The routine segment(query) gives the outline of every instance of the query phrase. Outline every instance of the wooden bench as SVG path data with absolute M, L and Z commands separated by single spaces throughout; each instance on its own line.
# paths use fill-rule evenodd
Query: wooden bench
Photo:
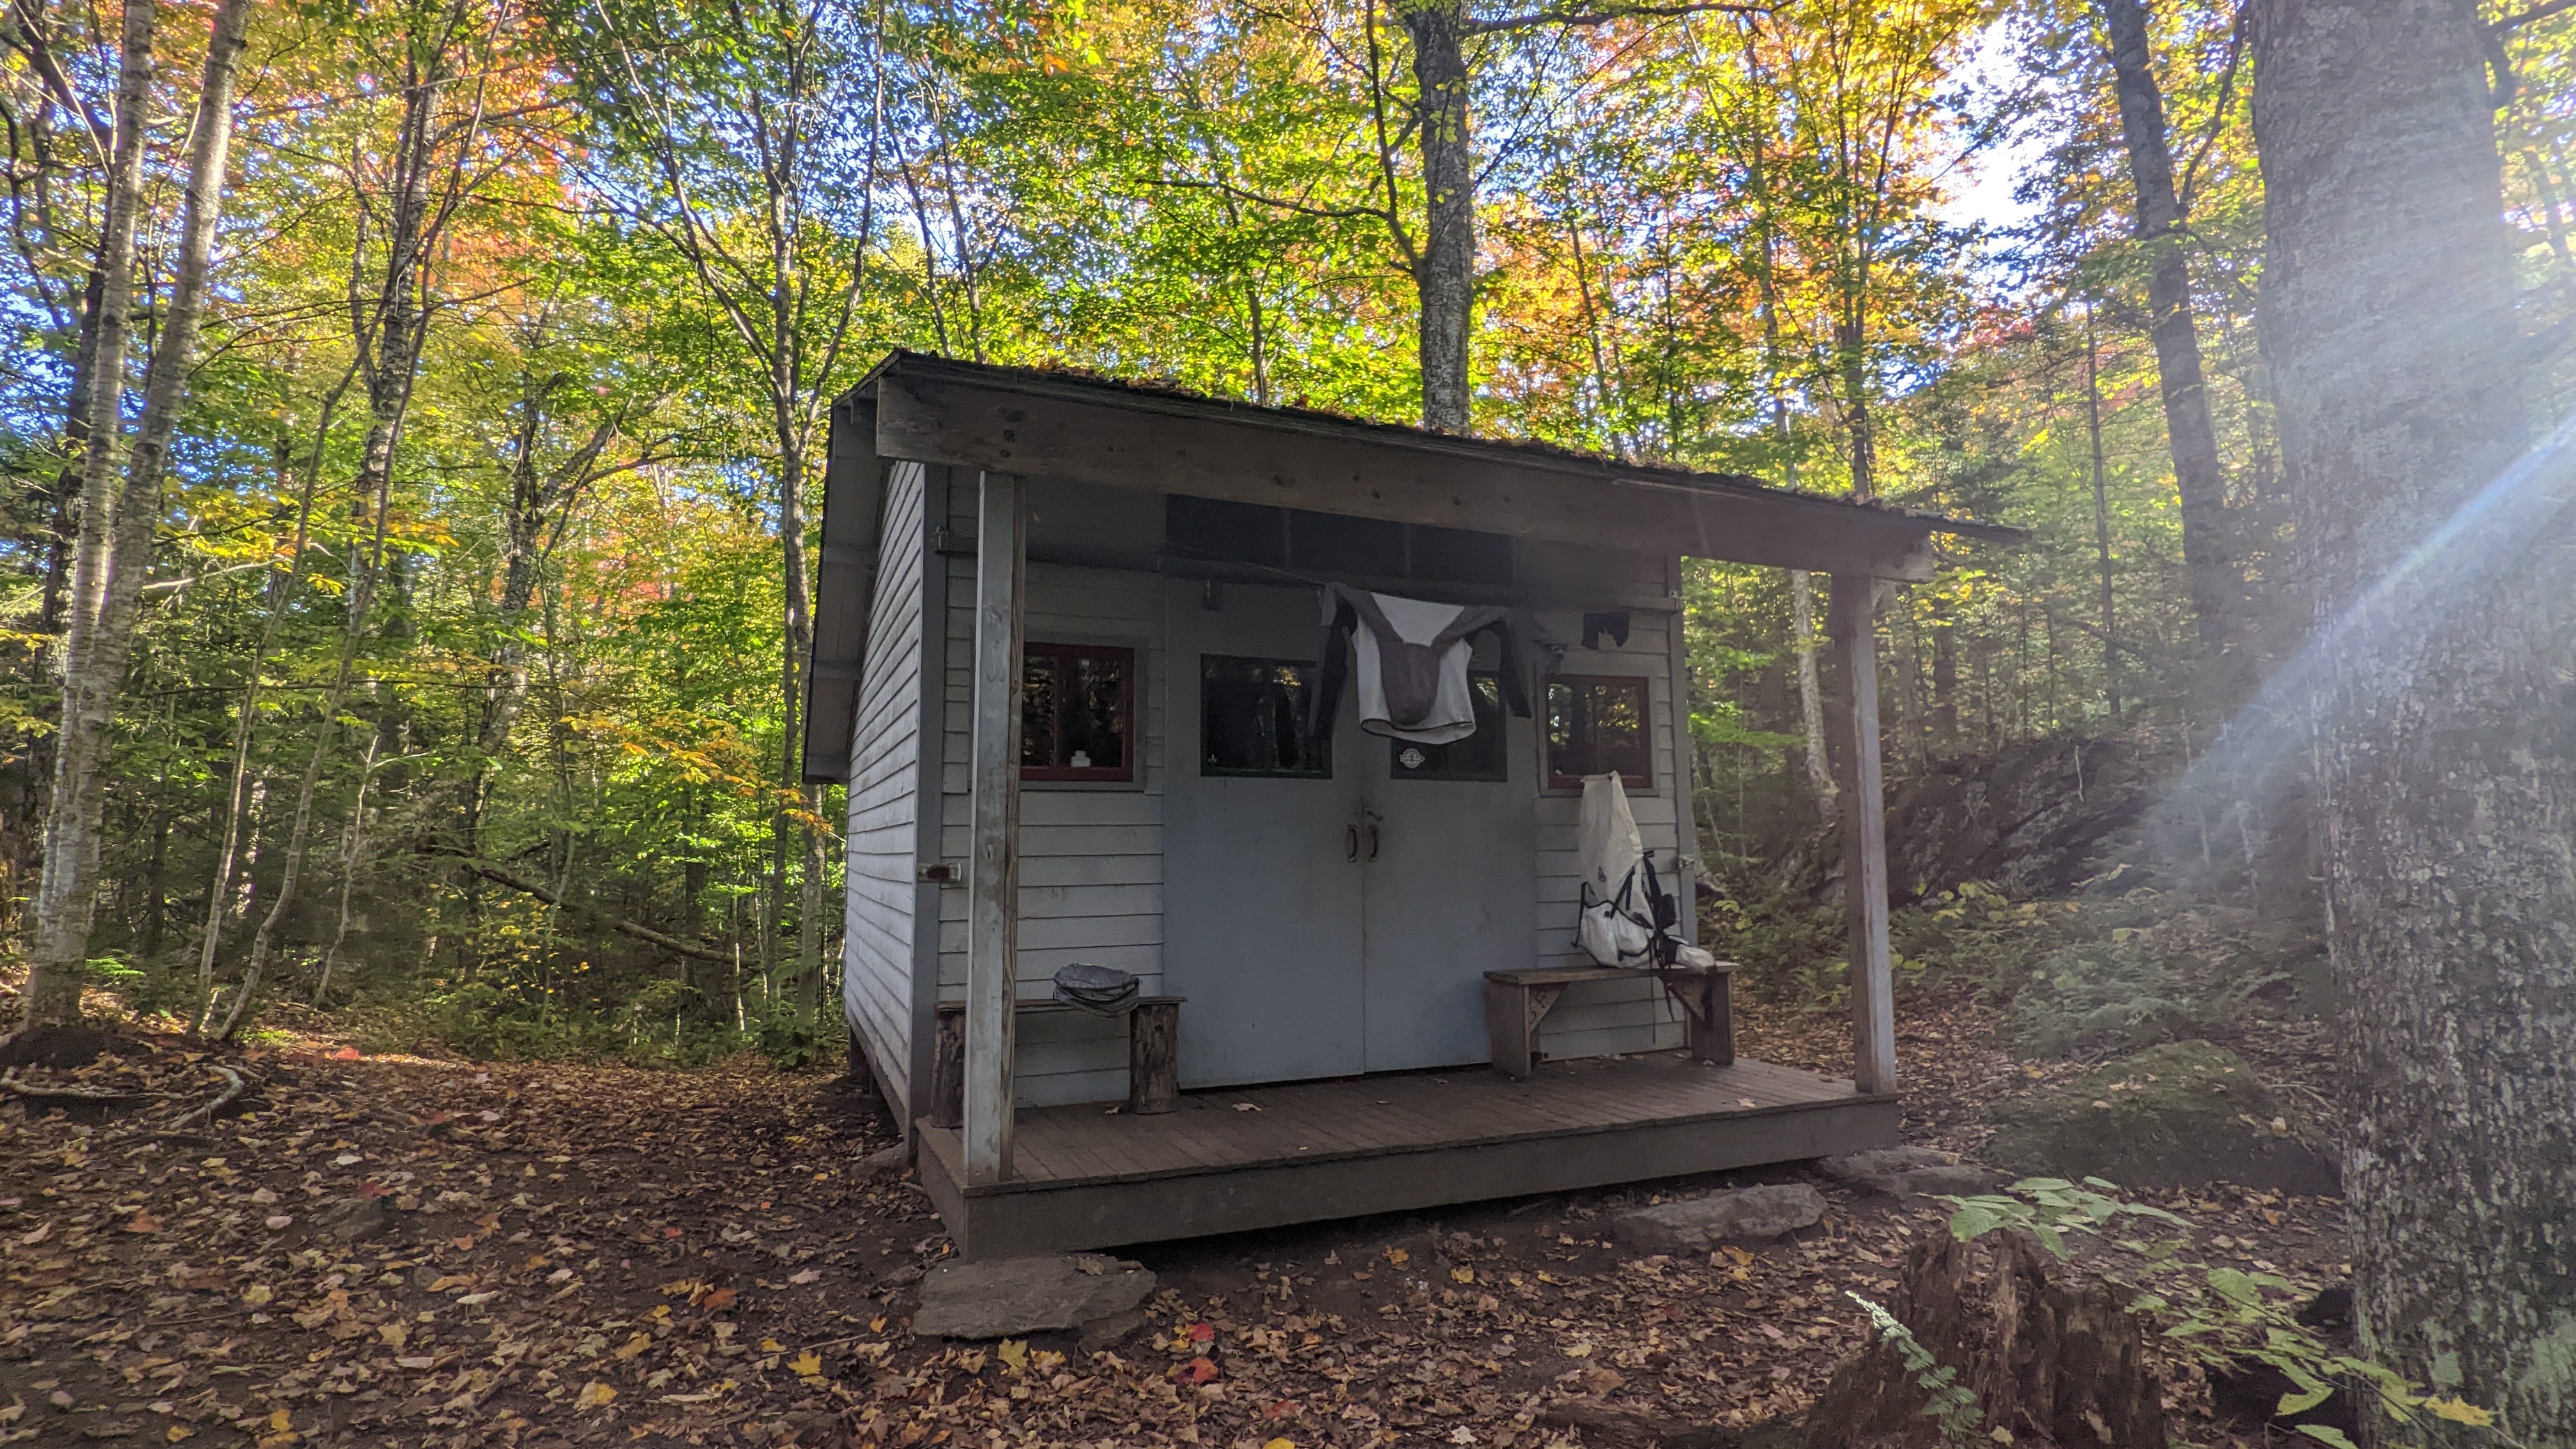
M 1652 975 L 1685 1011 L 1688 1050 L 1693 1058 L 1721 1066 L 1731 1065 L 1735 1058 L 1729 980 L 1736 963 L 1720 961 L 1713 967 L 1680 967 L 1652 970 L 1584 966 L 1488 971 L 1486 975 L 1486 1009 L 1492 1064 L 1511 1078 L 1526 1078 L 1541 1055 L 1537 1049 L 1538 1029 L 1567 986 L 1583 982 L 1625 980 Z
M 1142 996 L 1128 1015 L 1130 1084 L 1126 1110 L 1142 1116 L 1171 1112 L 1177 1106 L 1178 1009 L 1187 998 L 1176 996 Z M 937 1004 L 937 1030 L 929 1118 L 933 1126 L 959 1129 L 963 1122 L 965 1003 L 943 1002 Z M 1040 1000 L 1016 1003 L 1021 1014 L 1077 1013 L 1080 1009 L 1060 1002 Z

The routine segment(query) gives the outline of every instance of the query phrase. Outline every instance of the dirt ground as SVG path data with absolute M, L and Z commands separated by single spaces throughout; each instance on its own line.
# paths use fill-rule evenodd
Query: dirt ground
M 1913 1234 L 1940 1228 L 1946 1207 L 1866 1196 L 1825 1181 L 1826 1220 L 1791 1239 L 1692 1258 L 1636 1257 L 1612 1247 L 1605 1220 L 1620 1208 L 1726 1184 L 1806 1178 L 1798 1165 L 1131 1250 L 1161 1281 L 1146 1330 L 1088 1351 L 1066 1334 L 977 1346 L 917 1340 L 907 1333 L 913 1286 L 949 1245 L 908 1175 L 862 1165 L 893 1138 L 874 1099 L 826 1077 L 741 1065 L 698 1073 L 367 1057 L 324 1036 L 243 1058 L 205 1056 L 179 1038 L 126 1037 L 117 1056 L 76 1074 L 23 1071 L 22 1082 L 135 1093 L 117 1103 L 0 1102 L 0 1444 L 413 1445 L 1485 1445 L 1717 1445 L 1744 1427 L 1801 1410 L 1864 1338 L 1859 1294 L 1882 1300 Z M 2038 1079 L 1991 1046 L 1992 1022 L 1966 999 L 1907 1002 L 1899 1036 L 1910 1140 L 1975 1152 L 1985 1105 Z M 2341 1276 L 2338 1203 L 2222 1188 L 2149 1197 L 2192 1222 L 2200 1253 L 2312 1284 Z M 1741 1021 L 1747 1055 L 1845 1071 L 1843 1023 L 1751 1011 Z M 2172 1394 L 2190 1440 L 2224 1442 L 2185 1375 Z M 170 1123 L 222 1093 L 229 1064 L 260 1084 L 213 1119 Z

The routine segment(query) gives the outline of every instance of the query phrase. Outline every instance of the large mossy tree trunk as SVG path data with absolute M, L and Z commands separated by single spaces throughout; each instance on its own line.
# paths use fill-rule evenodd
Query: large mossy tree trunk
M 2567 1136 L 2576 1104 L 2576 711 L 2576 605 L 2563 566 L 2565 462 L 2545 452 L 2524 459 L 2526 344 L 2517 327 L 2481 16 L 2470 0 L 2256 0 L 2254 125 L 2266 187 L 2268 242 L 2262 315 L 2302 553 L 2321 614 L 2317 639 L 2287 683 L 2314 706 L 2330 953 L 2349 1008 L 2345 1031 L 2357 1093 L 2345 1180 L 2356 1241 L 2357 1308 L 2368 1352 L 2443 1391 L 2501 1409 L 2520 1443 L 2576 1440 L 2576 1157 Z

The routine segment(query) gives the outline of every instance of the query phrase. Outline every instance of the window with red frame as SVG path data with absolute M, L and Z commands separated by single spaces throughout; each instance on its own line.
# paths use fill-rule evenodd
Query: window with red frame
M 1134 649 L 1106 646 L 1032 643 L 1024 644 L 1021 760 L 1023 781 L 1129 783 L 1135 780 L 1136 737 L 1135 714 L 1136 674 Z
M 1584 776 L 1616 772 L 1629 788 L 1650 788 L 1648 682 L 1644 677 L 1560 675 L 1552 677 L 1547 684 L 1547 725 L 1549 786 L 1555 789 L 1579 789 Z

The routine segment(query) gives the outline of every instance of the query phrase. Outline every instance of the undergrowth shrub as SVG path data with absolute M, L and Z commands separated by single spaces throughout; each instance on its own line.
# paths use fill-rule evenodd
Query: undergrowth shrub
M 2029 1056 L 2122 1054 L 2167 1041 L 2226 1038 L 2237 1033 L 2255 1002 L 2291 999 L 2319 950 L 2313 929 L 2301 922 L 2268 921 L 2242 908 L 2197 904 L 2148 892 L 2133 892 L 2116 900 L 2082 903 L 2078 930 L 2037 958 L 2026 972 L 1999 974 L 1988 990 L 2005 1009 L 2004 1035 L 2015 1052 Z
M 1892 965 L 1898 987 L 1969 985 L 2002 1010 L 2004 1040 L 2020 1056 L 2117 1055 L 2169 1041 L 2228 1037 L 2237 1033 L 2256 1002 L 2278 1005 L 2314 995 L 2322 979 L 2322 950 L 2313 921 L 2268 919 L 2248 909 L 2202 903 L 2142 886 L 2112 893 L 2122 872 L 2116 871 L 2073 900 L 2015 901 L 1993 886 L 1971 881 L 1890 913 Z M 1751 905 L 1723 901 L 1704 918 L 1711 949 L 1740 963 L 1739 988 L 1764 1004 L 1815 1011 L 1845 1000 L 1845 923 L 1841 907 L 1785 892 Z

